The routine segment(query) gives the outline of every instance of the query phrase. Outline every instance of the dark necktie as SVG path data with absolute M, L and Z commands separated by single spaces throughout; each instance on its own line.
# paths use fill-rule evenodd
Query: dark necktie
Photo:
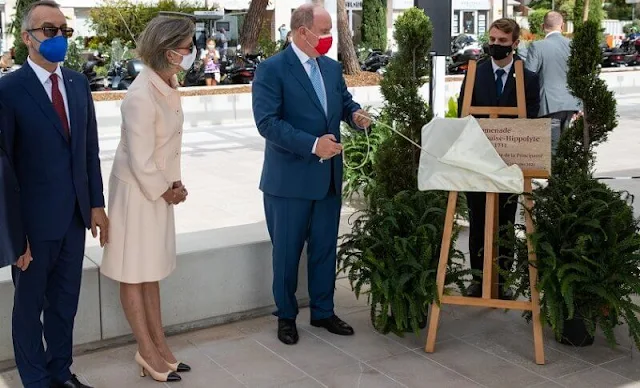
M 497 98 L 500 99 L 502 95 L 504 86 L 503 79 L 504 74 L 506 74 L 505 70 L 500 68 L 495 71 L 496 76 L 495 85 L 496 83 L 496 88 Z
M 52 84 L 52 101 L 54 108 L 60 119 L 64 132 L 66 139 L 68 140 L 70 136 L 70 132 L 69 125 L 66 112 L 63 98 L 58 86 L 58 77 L 56 74 L 52 74 L 50 77 Z

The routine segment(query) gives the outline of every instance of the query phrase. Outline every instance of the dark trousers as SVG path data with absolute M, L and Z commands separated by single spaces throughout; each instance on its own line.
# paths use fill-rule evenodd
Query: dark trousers
M 324 199 L 316 201 L 303 199 L 285 198 L 264 194 L 264 202 L 267 225 L 273 246 L 273 292 L 277 310 L 274 314 L 279 318 L 295 320 L 299 311 L 295 294 L 297 290 L 299 262 L 305 242 L 307 242 L 308 276 L 311 316 L 312 320 L 330 318 L 334 313 L 334 291 L 335 287 L 337 240 L 340 218 L 341 198 L 337 193 L 332 179 L 328 195 Z
M 23 384 L 26 388 L 37 387 L 48 388 L 51 382 L 63 383 L 72 377 L 71 373 L 74 319 L 77 311 L 81 282 L 86 230 L 79 211 L 77 209 L 63 239 L 56 241 L 42 241 L 29 239 L 33 260 L 27 270 L 23 272 L 14 266 L 12 273 L 15 289 L 12 323 L 13 341 L 16 364 Z M 43 333 L 47 345 L 45 352 L 42 339 Z M 44 318 L 41 323 L 41 312 Z
M 561 136 L 564 131 L 568 128 L 573 115 L 577 113 L 576 111 L 560 111 L 544 116 L 544 118 L 552 118 L 551 135 L 552 149 L 552 153 L 554 156 Z
M 469 236 L 470 263 L 471 269 L 482 271 L 484 264 L 484 246 L 486 194 L 481 192 L 467 192 L 466 195 L 469 212 L 470 225 Z M 517 196 L 503 193 L 499 195 L 498 207 L 499 209 L 499 228 L 515 222 L 517 207 Z M 511 260 L 503 258 L 513 258 L 514 253 L 513 248 L 499 247 L 498 252 L 498 263 L 501 269 L 507 270 L 512 262 Z M 500 230 L 499 235 L 500 238 L 505 238 L 508 232 Z M 499 275 L 499 284 L 505 283 L 503 277 Z M 480 281 L 480 277 L 474 275 L 474 280 Z

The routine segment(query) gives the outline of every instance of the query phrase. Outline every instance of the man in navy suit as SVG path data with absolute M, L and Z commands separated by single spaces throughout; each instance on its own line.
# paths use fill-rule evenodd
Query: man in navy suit
M 20 255 L 25 251 L 26 241 L 22 225 L 22 218 L 20 213 L 19 188 L 12 163 L 9 159 L 3 140 L 2 134 L 9 123 L 13 122 L 13 118 L 10 111 L 0 104 L 0 268 L 14 264 Z
M 308 271 L 311 317 L 311 324 L 339 335 L 353 335 L 353 329 L 335 315 L 333 298 L 335 284 L 337 239 L 340 216 L 343 166 L 340 139 L 340 123 L 345 121 L 355 128 L 364 129 L 369 125 L 369 117 L 352 98 L 346 87 L 340 63 L 324 56 L 332 46 L 331 17 L 322 7 L 306 4 L 293 11 L 291 19 L 292 45 L 259 65 L 252 88 L 254 117 L 259 132 L 266 139 L 265 156 L 260 187 L 264 194 L 264 203 L 267 224 L 273 246 L 273 291 L 277 309 L 275 314 L 278 318 L 278 337 L 283 343 L 291 345 L 297 343 L 299 339 L 295 321 L 298 313 L 296 296 L 299 262 L 304 243 L 308 244 Z
M 81 74 L 61 67 L 57 64 L 63 61 L 67 50 L 67 40 L 73 33 L 57 3 L 48 0 L 33 3 L 23 17 L 22 38 L 29 50 L 28 60 L 20 69 L 0 79 L 0 100 L 14 119 L 3 130 L 3 139 L 9 159 L 14 167 L 20 191 L 21 213 L 28 242 L 26 251 L 18 260 L 13 270 L 15 290 L 12 324 L 15 359 L 24 387 L 86 387 L 71 373 L 74 318 L 77 310 L 81 281 L 86 229 L 91 228 L 95 238 L 99 227 L 101 246 L 107 241 L 108 222 L 104 209 L 103 185 L 100 168 L 97 127 L 93 102 L 87 79 Z M 44 333 L 46 352 L 41 340 Z
M 477 106 L 516 107 L 517 103 L 514 61 L 520 59 L 514 52 L 519 43 L 520 27 L 513 19 L 498 19 L 492 23 L 489 33 L 489 50 L 491 59 L 478 64 L 471 105 Z M 485 209 L 486 194 L 479 192 L 467 192 L 466 196 L 468 205 L 470 222 L 469 243 L 471 269 L 483 271 L 483 264 Z M 524 69 L 527 118 L 534 118 L 538 116 L 540 105 L 539 83 L 537 74 Z M 507 234 L 503 227 L 507 226 L 510 221 L 514 225 L 517 208 L 517 201 L 509 194 L 499 194 L 499 218 L 500 234 L 504 239 Z M 505 258 L 513 257 L 513 248 L 499 247 L 499 266 L 507 271 L 512 261 Z M 475 282 L 471 284 L 467 291 L 467 296 L 482 297 L 481 278 L 474 278 Z M 504 299 L 511 299 L 513 295 L 511 291 L 503 287 L 503 277 L 499 275 L 499 298 Z M 466 82 L 466 76 L 462 86 L 458 102 L 458 114 L 460 117 Z

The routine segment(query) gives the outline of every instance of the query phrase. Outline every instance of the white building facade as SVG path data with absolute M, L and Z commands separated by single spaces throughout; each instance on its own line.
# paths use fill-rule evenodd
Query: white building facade
M 468 34 L 480 36 L 487 32 L 490 25 L 493 21 L 503 17 L 503 0 L 452 0 L 452 36 L 456 36 L 460 34 Z M 509 0 L 507 13 L 506 17 L 513 17 L 515 14 L 515 9 L 521 5 L 520 1 L 513 0 Z
M 485 32 L 492 21 L 502 16 L 502 0 L 452 0 L 452 37 L 462 33 L 481 35 Z M 58 0 L 62 10 L 68 20 L 68 25 L 76 30 L 76 36 L 92 36 L 93 32 L 90 27 L 89 18 L 90 10 L 103 4 L 103 0 Z M 291 14 L 294 9 L 311 0 L 271 0 L 268 7 L 266 16 L 270 22 L 274 40 L 278 40 L 280 36 L 278 29 L 282 24 L 289 25 Z M 13 46 L 13 37 L 11 33 L 11 22 L 14 16 L 16 0 L 0 0 L 0 12 L 2 51 L 6 51 Z M 361 41 L 362 9 L 362 0 L 346 0 L 346 6 L 350 28 L 356 45 Z M 388 0 L 387 18 L 388 38 L 392 46 L 393 25 L 396 19 L 406 10 L 414 6 L 414 0 Z M 209 5 L 218 4 L 228 12 L 242 11 L 248 9 L 251 0 L 201 0 L 200 3 Z M 216 22 L 216 28 L 222 27 L 231 32 L 236 32 L 234 28 L 235 18 L 226 18 Z M 335 11 L 335 0 L 327 0 L 327 10 L 334 12 L 334 24 L 336 24 Z M 509 0 L 510 9 L 508 15 L 513 17 L 513 7 L 520 5 L 519 1 Z M 145 2 L 145 0 L 131 0 L 135 2 Z

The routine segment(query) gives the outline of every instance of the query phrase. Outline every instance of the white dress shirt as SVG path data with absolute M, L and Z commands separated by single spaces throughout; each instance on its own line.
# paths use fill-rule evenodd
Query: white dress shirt
M 513 65 L 513 58 L 512 60 L 509 64 L 501 68 L 501 67 L 497 65 L 493 59 L 492 60 L 492 64 L 494 76 L 494 80 L 498 80 L 497 79 L 496 71 L 499 69 L 503 69 L 506 73 L 502 75 L 503 86 L 503 90 L 506 85 L 511 69 Z
M 291 44 L 291 46 L 294 52 L 299 59 L 303 66 L 308 76 L 310 76 L 311 66 L 308 62 L 310 57 L 303 52 L 293 41 Z M 312 148 L 312 152 L 314 155 L 316 150 L 317 144 L 319 139 L 317 137 Z M 326 92 L 321 72 L 320 71 L 320 76 L 323 82 L 321 83 L 323 91 L 325 94 L 325 101 L 326 99 Z
M 555 34 L 562 34 L 561 31 L 553 31 L 549 32 L 547 35 L 546 33 L 545 39 L 549 37 L 550 35 Z
M 52 101 L 52 83 L 50 77 L 52 73 L 43 68 L 32 61 L 28 56 L 27 61 L 29 65 L 36 75 L 40 82 L 43 86 L 50 100 Z M 53 74 L 58 75 L 58 87 L 61 94 L 64 102 L 67 119 L 70 130 L 71 128 L 68 100 L 63 76 L 60 66 L 58 66 Z

